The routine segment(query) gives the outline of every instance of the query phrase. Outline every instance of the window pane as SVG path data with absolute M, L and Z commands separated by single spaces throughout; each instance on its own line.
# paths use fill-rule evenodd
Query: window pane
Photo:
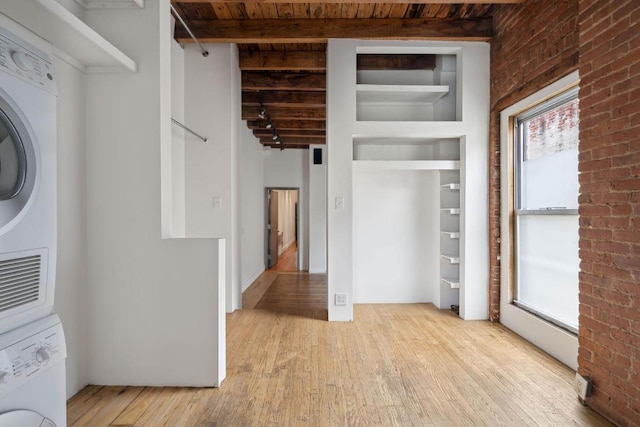
M 521 154 L 520 209 L 526 209 L 563 208 L 578 209 L 578 100 L 574 99 L 522 122 L 521 136 L 522 140 Z
M 517 300 L 540 312 L 571 326 L 578 328 L 578 278 L 579 266 L 578 243 L 578 215 L 520 215 L 518 219 L 518 281 Z

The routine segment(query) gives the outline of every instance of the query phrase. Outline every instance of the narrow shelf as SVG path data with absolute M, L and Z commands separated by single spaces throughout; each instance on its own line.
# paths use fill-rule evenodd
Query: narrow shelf
M 1 12 L 48 41 L 86 67 L 86 72 L 119 71 L 137 71 L 137 64 L 131 59 L 55 0 L 11 0 L 3 3 Z
M 445 231 L 441 231 L 441 234 L 447 236 L 451 239 L 459 239 L 460 237 L 460 232 L 453 232 Z
M 449 85 L 388 85 L 366 84 L 356 84 L 357 96 L 357 102 L 364 103 L 378 102 L 393 103 L 435 103 L 449 92 Z
M 441 213 L 444 213 L 452 215 L 459 215 L 460 213 L 460 208 L 441 208 Z
M 460 190 L 460 184 L 458 183 L 447 183 L 449 184 L 444 184 L 439 187 L 443 190 L 452 190 L 450 191 Z
M 460 287 L 459 279 L 455 278 L 441 278 L 441 282 L 446 285 L 450 286 L 450 288 L 455 289 L 461 288 Z
M 458 264 L 460 263 L 460 259 L 458 255 L 448 255 L 442 254 L 441 257 L 446 260 L 447 260 L 452 264 Z
M 357 160 L 353 160 L 353 170 L 459 170 L 460 166 L 460 161 L 440 160 Z

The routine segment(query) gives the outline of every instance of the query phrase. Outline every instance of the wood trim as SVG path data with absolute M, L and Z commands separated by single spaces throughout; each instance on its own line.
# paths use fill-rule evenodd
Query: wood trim
M 357 54 L 357 70 L 431 70 L 435 69 L 436 63 L 436 59 L 435 55 L 427 54 Z
M 326 134 L 324 130 L 309 130 L 305 129 L 291 130 L 285 130 L 277 129 L 277 134 L 283 138 L 287 137 L 306 138 L 310 138 L 325 137 Z M 271 137 L 273 134 L 272 130 L 266 129 L 254 129 L 253 132 L 254 136 L 262 138 L 263 137 Z
M 444 40 L 467 41 L 489 41 L 493 36 L 493 19 L 489 18 L 457 19 L 439 19 L 435 18 L 417 19 L 262 19 L 218 20 L 213 25 L 211 21 L 201 20 L 192 20 L 187 23 L 199 41 L 205 43 L 322 43 L 332 38 L 346 38 L 384 40 Z M 178 26 L 174 37 L 181 43 L 192 43 L 193 41 L 184 28 Z
M 326 140 L 326 137 L 307 137 L 303 138 L 297 137 L 282 137 L 281 139 L 285 145 L 298 144 L 302 143 L 307 144 L 325 144 Z M 264 145 L 277 145 L 271 137 L 260 137 L 259 140 Z

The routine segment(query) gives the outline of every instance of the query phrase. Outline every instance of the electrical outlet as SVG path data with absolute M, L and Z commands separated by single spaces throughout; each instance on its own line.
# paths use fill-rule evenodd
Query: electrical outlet
M 584 403 L 586 399 L 591 393 L 591 389 L 592 385 L 590 380 L 584 377 L 577 373 L 576 372 L 574 383 L 574 389 L 580 401 Z
M 346 306 L 347 304 L 347 294 L 345 293 L 336 293 L 335 296 L 335 305 L 338 306 Z

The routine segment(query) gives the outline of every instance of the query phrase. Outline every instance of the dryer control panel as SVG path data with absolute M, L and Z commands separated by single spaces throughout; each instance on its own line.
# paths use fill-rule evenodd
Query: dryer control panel
M 64 335 L 61 323 L 56 315 L 52 315 L 9 332 L 0 336 L 0 398 L 12 390 L 18 387 L 43 372 L 56 363 L 64 362 L 66 355 L 66 347 Z
M 55 94 L 56 90 L 53 74 L 53 68 L 49 56 L 34 46 L 1 28 L 0 29 L 0 71 L 6 72 L 30 83 L 42 89 Z

